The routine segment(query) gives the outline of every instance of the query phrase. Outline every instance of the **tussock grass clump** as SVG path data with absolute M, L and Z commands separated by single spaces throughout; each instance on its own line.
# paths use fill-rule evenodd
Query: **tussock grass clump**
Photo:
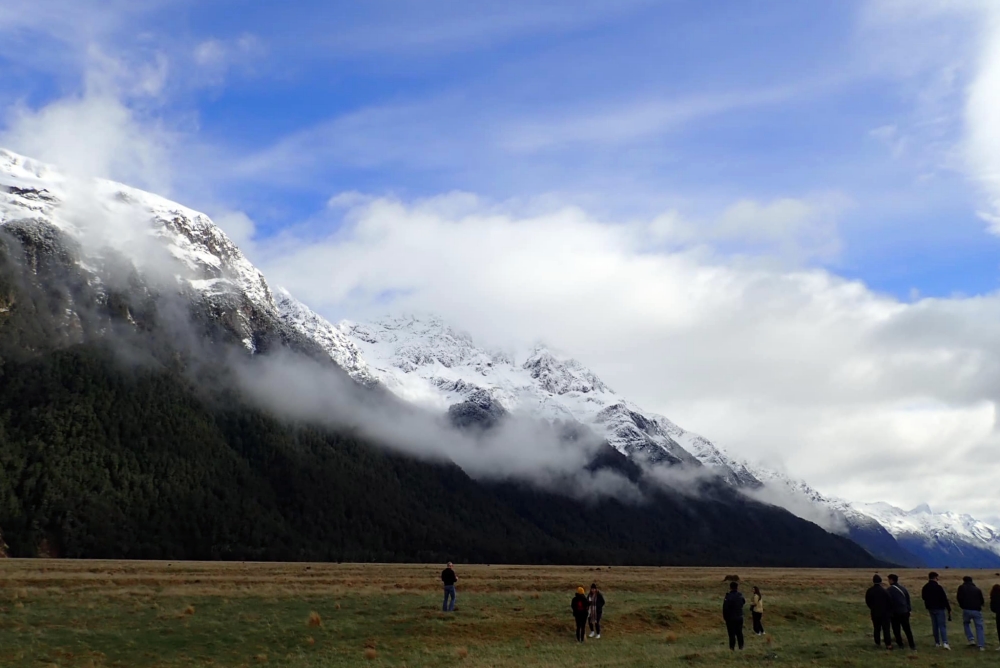
M 307 626 L 312 627 L 322 627 L 322 621 L 321 617 L 317 611 L 311 611 L 307 619 Z

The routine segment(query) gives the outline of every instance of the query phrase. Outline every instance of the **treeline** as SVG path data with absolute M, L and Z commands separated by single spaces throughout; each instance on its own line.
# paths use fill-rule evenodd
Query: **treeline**
M 513 483 L 485 484 L 473 480 L 456 466 L 430 463 L 386 451 L 351 434 L 285 420 L 250 406 L 225 381 L 225 368 L 191 367 L 159 324 L 154 295 L 133 280 L 118 292 L 97 293 L 75 269 L 72 258 L 46 239 L 0 235 L 0 530 L 12 556 L 112 558 L 559 563 L 730 565 L 866 566 L 873 560 L 856 545 L 778 509 L 749 502 L 727 488 L 710 489 L 697 499 L 660 492 L 640 506 L 613 500 L 587 502 Z M 212 334 L 224 319 L 203 321 L 208 343 L 225 360 L 226 336 Z M 594 466 L 620 468 L 635 477 L 636 471 L 615 451 L 607 451 Z

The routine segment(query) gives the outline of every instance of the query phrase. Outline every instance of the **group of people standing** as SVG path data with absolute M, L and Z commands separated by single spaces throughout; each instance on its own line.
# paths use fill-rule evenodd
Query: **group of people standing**
M 866 592 L 865 600 L 870 611 L 875 645 L 881 648 L 883 641 L 886 649 L 893 650 L 893 639 L 890 635 L 890 625 L 897 646 L 902 647 L 904 634 L 908 647 L 914 651 L 916 647 L 910 623 L 912 607 L 909 591 L 899 581 L 898 575 L 892 574 L 888 575 L 888 586 L 883 585 L 882 578 L 876 574 L 872 580 L 873 584 Z M 962 613 L 963 625 L 968 644 L 984 652 L 986 647 L 983 618 L 984 596 L 970 576 L 965 576 L 956 596 L 958 606 Z M 951 649 L 948 639 L 947 622 L 952 621 L 952 607 L 946 592 L 939 582 L 939 573 L 930 571 L 927 582 L 921 590 L 921 597 L 930 617 L 935 646 L 947 650 Z M 996 584 L 990 592 L 990 610 L 997 614 L 997 633 L 1000 640 L 1000 584 Z
M 743 634 L 744 622 L 744 609 L 746 602 L 737 582 L 730 582 L 729 591 L 725 596 L 723 602 L 723 618 L 726 624 L 729 641 L 730 650 L 735 650 L 738 645 L 739 650 L 744 650 L 744 638 Z M 761 636 L 766 634 L 762 623 L 763 613 L 763 597 L 760 588 L 754 585 L 750 607 L 753 623 L 753 628 L 755 635 Z
M 875 646 L 893 650 L 893 637 L 897 646 L 903 647 L 905 635 L 907 646 L 914 651 L 916 646 L 910 621 L 912 606 L 910 593 L 895 574 L 888 575 L 888 585 L 877 573 L 872 579 L 872 586 L 866 591 L 865 600 L 871 616 Z M 965 576 L 956 597 L 968 643 L 984 652 L 986 647 L 983 616 L 985 597 L 970 576 Z M 946 624 L 952 620 L 952 607 L 946 592 L 939 582 L 939 574 L 931 571 L 920 594 L 930 617 L 935 646 L 950 651 Z M 589 625 L 589 637 L 599 639 L 605 598 L 595 582 L 588 593 L 581 585 L 571 600 L 571 610 L 576 623 L 576 641 L 585 642 Z M 722 611 L 728 634 L 730 650 L 744 649 L 744 609 L 746 601 L 735 580 L 724 597 Z M 455 611 L 457 577 L 450 561 L 440 575 L 444 590 L 443 612 Z M 765 635 L 763 624 L 763 596 L 759 587 L 753 586 L 750 607 L 755 635 Z M 1000 640 L 1000 584 L 995 584 L 990 591 L 990 610 L 996 614 L 997 635 Z
M 590 630 L 589 637 L 599 639 L 601 638 L 601 620 L 605 603 L 604 596 L 595 583 L 591 584 L 589 595 L 582 586 L 578 588 L 571 602 L 571 608 L 576 624 L 576 640 L 581 643 L 585 641 L 586 630 L 588 625 Z

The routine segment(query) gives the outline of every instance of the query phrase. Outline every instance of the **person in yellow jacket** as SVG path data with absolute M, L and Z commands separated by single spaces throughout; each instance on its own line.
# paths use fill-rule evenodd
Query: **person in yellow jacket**
M 752 589 L 753 592 L 750 607 L 752 616 L 754 633 L 759 636 L 766 635 L 762 624 L 763 606 L 762 595 L 759 587 L 755 586 Z

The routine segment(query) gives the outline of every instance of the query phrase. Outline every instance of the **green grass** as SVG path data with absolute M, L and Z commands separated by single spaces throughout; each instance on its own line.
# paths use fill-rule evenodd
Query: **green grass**
M 920 608 L 913 619 L 919 652 L 874 650 L 863 595 L 871 573 L 834 570 L 696 569 L 460 566 L 458 611 L 450 615 L 440 613 L 439 566 L 81 562 L 0 560 L 0 666 L 81 666 L 324 666 L 664 666 L 763 665 L 786 666 L 963 666 L 998 662 L 997 641 L 992 616 L 988 614 L 988 654 L 967 650 L 960 623 L 949 625 L 955 649 L 948 654 L 932 647 L 929 622 Z M 747 631 L 747 650 L 731 655 L 720 616 L 725 574 L 738 571 L 746 586 L 756 583 L 765 590 L 767 637 L 757 638 Z M 573 588 L 598 580 L 607 598 L 603 639 L 576 645 L 568 606 Z M 917 598 L 924 573 L 902 572 L 903 581 Z M 947 571 L 942 583 L 952 592 L 964 573 Z M 975 573 L 981 587 L 1000 579 L 992 573 Z M 322 617 L 321 627 L 308 624 L 311 611 Z

